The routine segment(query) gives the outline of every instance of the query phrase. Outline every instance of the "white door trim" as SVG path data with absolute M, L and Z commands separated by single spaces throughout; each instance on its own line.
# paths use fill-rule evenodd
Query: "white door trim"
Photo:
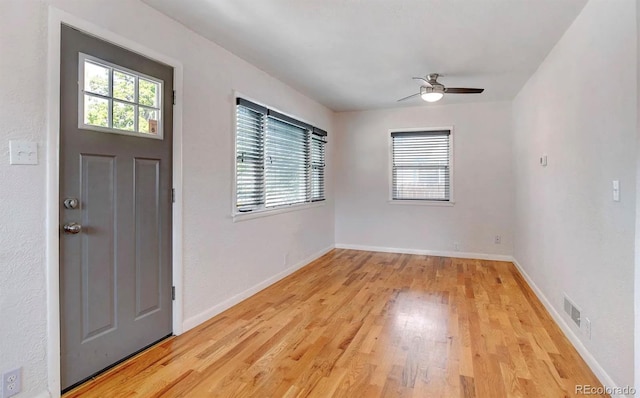
M 50 396 L 59 398 L 61 389 L 60 342 L 60 319 L 59 302 L 60 298 L 59 273 L 59 159 L 60 143 L 59 139 L 60 87 L 60 52 L 61 24 L 66 24 L 124 48 L 174 67 L 174 88 L 176 92 L 176 103 L 173 116 L 173 186 L 176 191 L 176 201 L 173 205 L 172 230 L 172 252 L 173 284 L 176 289 L 176 299 L 173 303 L 173 333 L 179 336 L 183 331 L 183 260 L 182 245 L 183 241 L 182 176 L 182 111 L 183 67 L 181 62 L 69 13 L 50 6 L 48 12 L 47 105 L 46 182 L 46 260 L 47 312 L 47 356 L 48 388 Z

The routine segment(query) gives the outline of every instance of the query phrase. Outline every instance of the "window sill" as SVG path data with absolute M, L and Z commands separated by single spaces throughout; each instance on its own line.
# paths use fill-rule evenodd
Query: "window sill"
M 422 200 L 388 200 L 388 204 L 399 205 L 412 205 L 425 206 L 446 207 L 452 207 L 455 205 L 455 201 L 444 201 Z
M 325 206 L 326 200 L 322 201 L 308 203 L 292 205 L 287 206 L 274 209 L 266 209 L 242 213 L 235 213 L 232 215 L 233 223 L 247 220 L 265 217 L 296 211 L 320 207 Z

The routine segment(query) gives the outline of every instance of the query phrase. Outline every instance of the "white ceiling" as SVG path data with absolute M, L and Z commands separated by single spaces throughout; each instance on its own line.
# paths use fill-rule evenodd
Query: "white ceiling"
M 142 0 L 146 3 L 335 111 L 356 110 L 426 104 L 418 98 L 397 104 L 396 99 L 418 92 L 418 84 L 410 78 L 436 72 L 442 74 L 440 82 L 449 87 L 484 87 L 485 93 L 472 95 L 446 95 L 440 103 L 505 100 L 512 99 L 542 61 L 584 6 L 587 0 L 180 0 Z

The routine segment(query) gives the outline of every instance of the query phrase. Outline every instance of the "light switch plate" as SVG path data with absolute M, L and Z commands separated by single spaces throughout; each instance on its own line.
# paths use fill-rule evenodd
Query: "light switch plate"
M 10 149 L 10 165 L 38 165 L 38 150 L 36 142 L 24 141 L 11 140 L 9 143 Z
M 620 200 L 620 187 L 619 180 L 613 180 L 612 187 L 613 185 L 613 200 L 617 202 L 621 201 Z

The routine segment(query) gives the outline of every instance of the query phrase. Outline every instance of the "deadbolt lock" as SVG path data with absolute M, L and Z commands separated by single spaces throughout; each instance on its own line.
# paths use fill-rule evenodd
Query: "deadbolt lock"
M 75 198 L 66 198 L 63 203 L 65 208 L 68 209 L 76 209 L 79 205 L 79 200 Z

